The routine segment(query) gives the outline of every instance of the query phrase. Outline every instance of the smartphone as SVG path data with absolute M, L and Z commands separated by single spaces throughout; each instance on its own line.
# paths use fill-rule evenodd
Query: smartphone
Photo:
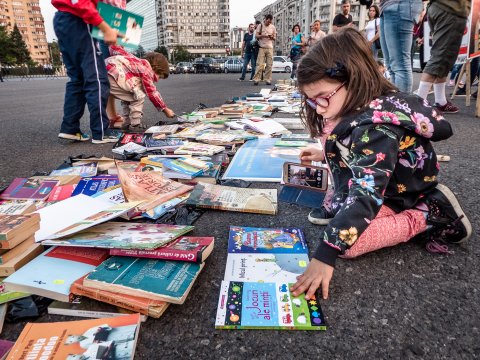
M 311 190 L 326 191 L 328 187 L 328 172 L 327 168 L 296 163 L 286 162 L 283 168 L 283 181 L 286 185 L 310 189 Z

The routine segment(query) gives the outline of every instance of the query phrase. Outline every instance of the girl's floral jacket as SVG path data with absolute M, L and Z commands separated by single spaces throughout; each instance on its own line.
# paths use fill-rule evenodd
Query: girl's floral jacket
M 437 141 L 449 138 L 452 134 L 451 126 L 440 113 L 419 97 L 402 93 L 393 93 L 373 100 L 366 109 L 358 114 L 346 117 L 337 125 L 327 139 L 325 147 L 325 155 L 331 169 L 335 192 L 332 201 L 332 210 L 335 215 L 324 231 L 323 240 L 314 254 L 314 258 L 333 266 L 337 257 L 354 244 L 375 217 L 383 204 L 398 212 L 412 208 L 423 195 L 436 186 L 439 167 L 431 141 Z

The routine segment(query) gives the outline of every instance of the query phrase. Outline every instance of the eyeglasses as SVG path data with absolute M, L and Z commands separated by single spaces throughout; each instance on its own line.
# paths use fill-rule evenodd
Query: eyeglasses
M 327 108 L 329 105 L 329 101 L 346 83 L 347 82 L 342 82 L 336 89 L 326 96 L 319 96 L 313 99 L 309 98 L 306 99 L 306 103 L 313 109 L 316 110 L 317 106 L 324 107 L 322 108 Z

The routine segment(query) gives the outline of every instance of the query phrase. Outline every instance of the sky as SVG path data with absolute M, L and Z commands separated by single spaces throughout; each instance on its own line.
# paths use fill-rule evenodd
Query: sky
M 231 27 L 239 26 L 242 27 L 246 27 L 250 23 L 254 21 L 254 15 L 260 11 L 264 7 L 274 2 L 276 0 L 230 0 L 230 23 Z M 51 4 L 51 0 L 40 0 L 40 6 L 45 22 L 45 26 L 47 37 L 47 41 L 51 42 L 52 40 L 56 39 L 52 23 L 54 14 L 56 10 Z

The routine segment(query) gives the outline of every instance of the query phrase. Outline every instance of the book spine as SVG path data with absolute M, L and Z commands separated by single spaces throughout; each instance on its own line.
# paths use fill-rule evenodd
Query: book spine
M 167 260 L 180 261 L 199 263 L 201 261 L 201 251 L 199 251 L 184 253 L 165 251 L 153 251 L 137 250 L 115 249 L 110 249 L 110 256 L 121 256 L 136 257 Z
M 113 305 L 117 306 L 136 312 L 149 316 L 148 305 L 143 304 L 136 302 L 132 299 L 126 300 L 122 299 L 122 294 L 115 294 L 115 296 L 111 296 L 106 294 L 102 294 L 99 290 L 88 288 L 77 283 L 73 283 L 70 290 L 72 294 L 84 296 L 103 302 Z

